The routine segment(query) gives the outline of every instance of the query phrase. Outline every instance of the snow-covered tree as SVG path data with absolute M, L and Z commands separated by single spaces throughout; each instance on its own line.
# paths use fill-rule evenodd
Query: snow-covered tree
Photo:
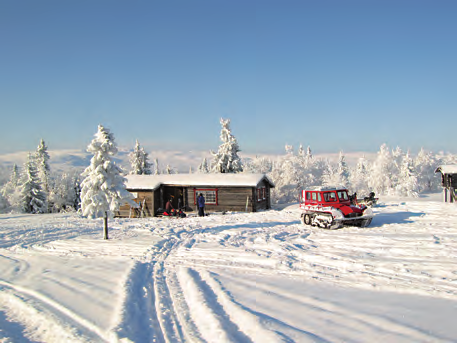
M 132 200 L 133 196 L 126 189 L 125 183 L 126 179 L 121 175 L 122 171 L 115 163 L 112 159 L 118 152 L 112 133 L 101 125 L 99 125 L 95 137 L 89 145 L 87 151 L 93 153 L 90 166 L 86 168 L 82 175 L 84 179 L 81 184 L 81 207 L 83 215 L 92 218 L 104 217 L 104 233 L 103 238 L 108 240 L 108 218 L 111 218 L 121 205 L 127 203 L 136 208 L 137 204 Z
M 198 173 L 202 173 L 205 174 L 209 173 L 209 169 L 208 165 L 207 160 L 206 158 L 203 158 L 203 160 L 199 166 L 198 169 Z
M 342 151 L 341 151 L 339 155 L 338 165 L 337 167 L 336 174 L 338 175 L 338 179 L 339 179 L 337 184 L 345 187 L 349 187 L 349 178 L 350 176 L 349 169 L 345 160 L 345 157 Z
M 3 193 L 0 192 L 0 213 L 4 213 L 10 206 L 8 201 L 6 197 L 4 197 Z
M 159 175 L 160 173 L 159 165 L 159 161 L 157 157 L 155 160 L 154 167 L 154 175 Z
M 74 174 L 64 172 L 60 175 L 56 175 L 53 179 L 53 182 L 50 188 L 49 198 L 53 208 L 49 208 L 52 212 L 73 211 L 78 209 L 79 198 L 78 189 L 78 176 Z
M 285 147 L 286 155 L 293 156 L 294 154 L 294 147 L 291 145 L 286 144 Z
M 415 171 L 413 159 L 410 156 L 408 151 L 402 158 L 402 160 L 400 168 L 400 172 L 398 176 L 398 181 L 396 187 L 396 191 L 398 195 L 403 196 L 413 197 L 417 197 L 419 188 L 418 185 L 416 171 Z
M 313 157 L 312 152 L 310 146 L 308 146 L 307 149 L 306 156 L 308 159 L 312 159 Z
M 4 200 L 3 204 L 4 206 L 3 210 L 6 211 L 8 210 L 13 211 L 22 211 L 22 202 L 21 204 L 22 198 L 21 191 L 22 189 L 20 183 L 20 175 L 18 166 L 14 163 L 9 179 L 2 188 L 0 192 Z
M 273 164 L 270 158 L 256 156 L 254 159 L 248 159 L 243 161 L 243 166 L 245 174 L 246 173 L 259 173 L 266 174 L 271 172 Z
M 371 170 L 370 169 L 369 184 L 370 188 L 377 194 L 388 194 L 392 192 L 393 184 L 393 174 L 395 166 L 392 156 L 388 147 L 385 143 L 380 148 L 376 159 L 373 163 Z
M 306 179 L 299 161 L 300 161 L 300 157 L 293 154 L 293 146 L 289 145 L 285 145 L 285 155 L 278 161 L 274 161 L 271 172 L 268 175 L 275 185 L 275 187 L 271 192 L 272 201 L 276 203 L 284 203 L 297 201 L 302 188 L 306 187 L 307 183 Z
M 322 186 L 327 186 L 331 187 L 339 185 L 339 181 L 340 179 L 336 169 L 328 160 L 323 170 L 322 177 Z
M 391 185 L 392 189 L 396 189 L 396 187 L 398 184 L 398 180 L 400 172 L 401 166 L 403 162 L 404 153 L 402 149 L 398 146 L 397 146 L 395 150 L 392 150 L 392 155 L 391 153 L 393 164 L 392 163 L 391 180 Z
M 419 189 L 420 192 L 424 192 L 438 191 L 440 184 L 440 178 L 435 171 L 439 164 L 438 160 L 437 160 L 432 152 L 428 152 L 424 149 L 422 147 L 415 160 L 415 168 L 417 172 Z
M 368 166 L 368 162 L 363 155 L 358 161 L 357 165 L 352 173 L 351 172 L 350 178 L 351 190 L 361 195 L 367 195 L 370 193 L 370 189 L 368 185 L 368 177 L 369 173 Z
M 45 143 L 43 139 L 41 139 L 39 144 L 36 150 L 35 155 L 36 167 L 38 172 L 38 176 L 41 181 L 43 191 L 47 194 L 49 191 L 49 182 L 50 168 L 49 163 L 50 157 L 48 153 L 48 148 Z
M 47 208 L 46 193 L 42 189 L 41 182 L 39 177 L 37 168 L 35 164 L 36 159 L 30 152 L 27 160 L 24 165 L 24 169 L 23 178 L 21 189 L 21 208 L 24 213 L 34 213 L 34 214 L 47 212 Z
M 230 119 L 224 120 L 222 117 L 220 121 L 222 128 L 220 138 L 223 143 L 219 146 L 218 153 L 211 152 L 213 156 L 213 160 L 211 164 L 211 171 L 217 173 L 238 173 L 243 171 L 242 161 L 238 155 L 240 151 L 236 138 L 232 134 L 230 128 Z
M 165 171 L 165 173 L 170 175 L 171 174 L 176 174 L 175 170 L 168 164 L 167 165 Z
M 148 175 L 152 174 L 151 165 L 148 160 L 148 153 L 145 152 L 143 147 L 140 146 L 138 140 L 136 140 L 135 149 L 129 154 L 130 166 L 131 166 L 129 174 L 142 175 Z

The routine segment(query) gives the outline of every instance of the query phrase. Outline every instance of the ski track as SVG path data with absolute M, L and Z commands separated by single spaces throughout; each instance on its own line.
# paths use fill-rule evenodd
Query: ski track
M 270 285 L 243 279 L 242 273 L 258 275 L 282 275 L 286 277 L 300 277 L 354 287 L 389 290 L 457 299 L 456 232 L 443 215 L 442 204 L 430 204 L 426 215 L 418 203 L 394 205 L 381 205 L 371 227 L 362 229 L 349 227 L 333 231 L 303 226 L 298 219 L 298 211 L 271 211 L 258 214 L 227 214 L 222 224 L 217 216 L 204 218 L 123 220 L 114 221 L 111 238 L 122 240 L 142 233 L 157 237 L 157 243 L 130 246 L 119 255 L 136 260 L 125 282 L 125 297 L 119 319 L 110 330 L 105 330 L 75 313 L 44 294 L 0 279 L 0 320 L 0 342 L 8 342 L 9 337 L 17 341 L 47 341 L 45 336 L 27 334 L 33 330 L 54 332 L 56 337 L 64 336 L 66 341 L 85 342 L 271 342 L 331 342 L 345 337 L 350 342 L 352 330 L 369 334 L 380 331 L 385 339 L 393 341 L 440 342 L 447 339 L 385 318 L 349 310 L 335 304 L 288 292 Z M 79 254 L 88 258 L 103 256 L 104 250 L 94 246 L 82 252 L 72 251 L 70 246 L 55 241 L 77 239 L 83 235 L 90 238 L 100 235 L 100 224 L 73 215 L 43 215 L 40 219 L 43 224 L 31 224 L 27 216 L 2 217 L 0 232 L 0 261 L 4 266 L 2 272 L 13 276 L 26 273 L 29 265 L 19 257 L 21 253 L 75 256 Z M 268 308 L 250 308 L 238 302 L 220 280 L 220 275 L 248 288 L 291 302 L 296 301 L 314 315 L 299 326 L 267 314 Z M 34 310 L 49 327 L 38 330 L 39 325 L 29 321 L 21 315 Z M 315 333 L 313 328 L 330 324 L 338 325 L 339 335 Z M 411 216 L 421 227 L 408 227 Z M 223 271 L 236 271 L 241 277 L 228 276 Z M 457 210 L 449 206 L 448 217 L 457 215 Z M 438 265 L 450 265 L 446 270 L 434 268 Z M 52 279 L 65 288 L 64 280 Z M 400 212 L 397 224 L 391 217 Z M 26 334 L 18 336 L 19 329 Z

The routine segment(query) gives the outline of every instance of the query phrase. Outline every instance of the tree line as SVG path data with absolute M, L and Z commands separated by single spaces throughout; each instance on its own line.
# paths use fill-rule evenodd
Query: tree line
M 265 173 L 275 185 L 272 194 L 272 203 L 285 203 L 297 201 L 300 190 L 308 187 L 319 186 L 341 185 L 361 196 L 374 192 L 379 195 L 391 195 L 415 197 L 424 192 L 435 192 L 440 190 L 440 177 L 434 172 L 438 166 L 444 164 L 457 164 L 457 157 L 451 154 L 438 154 L 422 149 L 415 157 L 399 148 L 391 149 L 385 144 L 381 146 L 374 160 L 368 161 L 365 157 L 361 157 L 356 165 L 351 167 L 347 165 L 344 153 L 340 152 L 338 162 L 331 162 L 327 159 L 314 157 L 309 146 L 305 150 L 301 144 L 297 151 L 290 145 L 285 145 L 285 154 L 274 160 L 263 157 L 257 157 L 253 159 L 243 159 L 239 157 L 240 147 L 230 128 L 230 119 L 220 119 L 221 129 L 220 138 L 222 143 L 216 152 L 211 151 L 212 158 L 209 162 L 205 157 L 195 172 L 200 173 Z M 83 183 L 89 176 L 87 169 L 82 175 L 80 170 L 57 173 L 51 171 L 49 164 L 50 157 L 45 143 L 42 138 L 36 150 L 29 154 L 22 168 L 14 164 L 9 178 L 0 190 L 0 212 L 49 213 L 68 211 L 77 211 L 81 208 Z M 169 164 L 162 171 L 156 158 L 153 163 L 149 161 L 149 155 L 137 140 L 133 149 L 129 156 L 129 170 L 125 172 L 111 160 L 106 166 L 101 161 L 98 166 L 100 174 L 94 178 L 109 175 L 108 167 L 116 169 L 119 175 L 131 174 L 146 175 L 156 175 L 162 173 L 172 174 L 177 172 Z M 100 125 L 95 139 L 88 147 L 88 151 L 94 154 L 92 161 L 101 153 L 98 149 L 105 149 L 105 156 L 114 156 L 117 151 L 112 134 Z M 122 183 L 123 178 L 115 180 Z M 113 150 L 106 150 L 109 145 Z

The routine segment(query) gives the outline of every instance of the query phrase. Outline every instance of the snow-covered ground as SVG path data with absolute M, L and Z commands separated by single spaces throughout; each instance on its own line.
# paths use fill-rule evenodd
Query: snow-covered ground
M 457 205 L 442 203 L 440 195 L 413 200 L 409 199 L 386 198 L 374 209 L 376 216 L 369 228 L 348 227 L 334 231 L 302 226 L 296 204 L 280 209 L 257 213 L 216 214 L 205 217 L 174 218 L 118 219 L 110 222 L 110 240 L 102 241 L 102 220 L 87 220 L 76 214 L 41 215 L 0 215 L 0 342 L 312 342 L 457 342 Z

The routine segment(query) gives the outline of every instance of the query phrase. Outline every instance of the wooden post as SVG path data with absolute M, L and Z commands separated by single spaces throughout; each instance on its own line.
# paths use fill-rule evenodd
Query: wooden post
M 444 200 L 444 202 L 447 202 L 447 191 L 448 193 L 446 186 L 443 190 Z
M 103 219 L 104 219 L 104 224 L 103 239 L 109 239 L 108 234 L 108 216 L 106 211 L 105 211 Z
M 449 196 L 450 194 L 450 203 L 454 203 L 455 192 L 453 187 L 450 187 L 449 194 L 450 192 Z

